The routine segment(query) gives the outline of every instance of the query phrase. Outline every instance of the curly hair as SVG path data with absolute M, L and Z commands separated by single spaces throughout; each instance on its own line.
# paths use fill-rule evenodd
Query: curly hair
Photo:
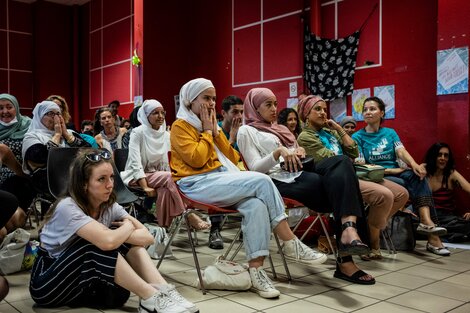
M 296 110 L 291 108 L 284 108 L 279 112 L 277 122 L 287 127 L 287 120 L 290 113 L 294 113 L 296 117 L 297 121 L 297 124 L 295 129 L 294 134 L 296 137 L 301 133 L 302 129 L 300 125 L 300 120 L 298 114 Z
M 450 146 L 446 143 L 441 142 L 437 142 L 430 147 L 427 151 L 425 156 L 426 170 L 428 174 L 432 176 L 436 173 L 437 169 L 437 159 L 441 148 L 448 148 L 449 152 L 448 160 L 446 166 L 443 171 L 442 187 L 443 186 L 447 188 L 448 179 L 455 168 L 455 162 L 453 154 Z

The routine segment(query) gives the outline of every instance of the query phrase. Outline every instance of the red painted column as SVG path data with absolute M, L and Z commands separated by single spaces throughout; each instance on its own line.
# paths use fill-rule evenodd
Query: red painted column
M 144 35 L 144 20 L 143 22 L 144 17 L 143 12 L 144 8 L 144 0 L 134 0 L 134 34 L 133 38 L 134 42 L 134 47 L 135 51 L 140 59 L 141 63 L 137 66 L 133 65 L 133 76 L 134 88 L 133 92 L 134 96 L 143 95 L 143 67 L 144 59 L 143 50 L 144 41 L 143 43 Z
M 321 36 L 321 0 L 311 0 L 310 3 L 310 13 L 311 11 L 310 20 L 310 26 L 311 32 L 318 36 Z

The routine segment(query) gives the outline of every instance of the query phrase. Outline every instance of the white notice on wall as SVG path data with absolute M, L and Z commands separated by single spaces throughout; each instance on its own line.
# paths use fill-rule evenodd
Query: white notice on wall
M 290 82 L 289 85 L 289 97 L 297 97 L 297 82 Z

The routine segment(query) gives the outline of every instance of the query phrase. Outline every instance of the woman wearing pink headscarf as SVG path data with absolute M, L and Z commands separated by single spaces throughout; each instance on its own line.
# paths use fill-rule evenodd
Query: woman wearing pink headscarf
M 356 219 L 363 216 L 362 201 L 353 167 L 348 158 L 344 156 L 336 156 L 317 163 L 314 172 L 302 171 L 301 158 L 305 158 L 305 150 L 299 146 L 293 134 L 284 126 L 276 124 L 277 108 L 277 100 L 272 91 L 266 88 L 254 88 L 249 91 L 244 102 L 244 125 L 239 130 L 237 143 L 249 169 L 268 174 L 282 195 L 303 202 L 307 207 L 323 212 L 327 212 L 332 209 L 336 222 L 336 234 L 339 250 L 335 277 L 359 284 L 374 284 L 375 280 L 372 276 L 362 271 L 354 264 L 351 255 L 360 255 L 369 253 L 369 248 L 361 241 L 356 229 Z M 281 160 L 285 165 L 283 170 L 280 165 Z

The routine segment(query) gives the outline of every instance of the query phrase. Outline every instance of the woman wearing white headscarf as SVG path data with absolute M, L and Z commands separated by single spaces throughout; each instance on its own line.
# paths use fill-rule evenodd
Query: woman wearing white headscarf
M 23 172 L 33 176 L 33 183 L 38 189 L 48 193 L 47 185 L 47 176 L 45 171 L 49 149 L 57 147 L 90 147 L 90 145 L 77 134 L 71 130 L 67 130 L 64 119 L 61 114 L 60 108 L 54 101 L 42 101 L 36 105 L 33 111 L 33 118 L 28 130 L 23 140 L 22 152 L 23 162 Z
M 171 162 L 172 174 L 182 192 L 192 199 L 203 202 L 223 207 L 234 206 L 243 216 L 242 227 L 244 244 L 249 265 L 249 271 L 253 286 L 252 289 L 264 298 L 275 298 L 281 294 L 274 286 L 262 268 L 264 259 L 269 253 L 269 243 L 271 231 L 275 232 L 284 242 L 284 253 L 287 258 L 306 264 L 318 264 L 326 261 L 326 256 L 315 252 L 300 242 L 291 231 L 287 222 L 282 198 L 271 180 L 267 175 L 255 172 L 239 171 L 236 165 L 240 158 L 238 153 L 230 144 L 226 137 L 217 125 L 215 109 L 216 92 L 212 82 L 206 79 L 200 78 L 189 81 L 181 89 L 179 97 L 181 103 L 177 115 L 177 120 L 172 124 L 171 139 Z
M 166 130 L 165 117 L 166 113 L 161 103 L 153 99 L 145 100 L 136 117 L 142 125 L 133 129 L 129 144 L 129 154 L 126 164 L 125 171 L 121 172 L 121 176 L 125 184 L 132 186 L 140 186 L 146 193 L 150 197 L 157 197 L 156 202 L 156 214 L 157 220 L 160 226 L 168 227 L 174 217 L 181 215 L 185 209 L 185 205 L 179 195 L 169 170 L 168 157 L 168 152 L 170 148 L 170 135 Z M 190 219 L 191 226 L 197 230 L 209 228 L 209 224 L 203 221 L 196 214 L 191 214 Z

